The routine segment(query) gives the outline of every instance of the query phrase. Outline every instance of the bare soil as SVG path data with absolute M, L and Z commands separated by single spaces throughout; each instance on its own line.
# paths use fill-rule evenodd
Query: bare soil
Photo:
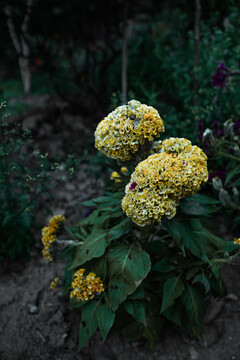
M 141 341 L 129 344 L 121 334 L 111 333 L 105 343 L 103 343 L 100 334 L 96 333 L 89 341 L 81 352 L 77 352 L 77 340 L 80 314 L 72 313 L 68 310 L 68 299 L 61 296 L 61 289 L 57 288 L 53 292 L 49 287 L 51 281 L 57 276 L 64 273 L 64 264 L 48 263 L 41 257 L 41 241 L 39 232 L 36 236 L 36 244 L 32 252 L 31 260 L 26 263 L 18 262 L 2 264 L 0 270 L 0 360 L 7 360 L 112 360 L 129 360 L 133 359 L 162 360 L 240 360 L 240 343 L 239 339 L 240 329 L 240 267 L 226 266 L 223 271 L 228 295 L 219 300 L 211 299 L 207 300 L 207 311 L 205 317 L 205 334 L 203 340 L 199 340 L 170 324 L 165 325 L 162 335 L 154 350 L 150 351 L 146 342 Z M 93 131 L 86 126 L 90 122 L 84 117 L 69 114 L 66 110 L 59 110 L 56 99 L 49 112 L 45 110 L 47 98 L 36 101 L 40 105 L 29 115 L 23 119 L 23 125 L 32 127 L 41 148 L 53 154 L 65 154 L 67 142 L 73 147 L 81 147 L 82 151 L 85 145 L 83 139 L 93 137 Z M 67 180 L 54 190 L 54 199 L 47 204 L 55 214 L 60 213 L 65 215 L 73 223 L 82 217 L 84 209 L 77 203 L 80 199 L 95 196 L 101 184 L 101 179 L 89 176 L 87 165 L 83 164 L 75 178 Z M 43 217 L 43 210 L 39 209 L 37 216 L 39 220 Z M 43 115 L 39 116 L 42 111 Z

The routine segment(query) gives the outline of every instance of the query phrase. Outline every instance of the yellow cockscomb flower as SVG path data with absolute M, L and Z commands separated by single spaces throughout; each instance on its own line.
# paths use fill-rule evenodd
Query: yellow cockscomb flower
M 125 167 L 121 167 L 120 171 L 122 171 L 120 172 L 126 175 L 128 172 L 128 168 L 124 166 Z
M 174 140 L 169 145 L 166 140 L 162 142 L 162 148 L 167 149 L 167 146 L 171 147 L 170 151 L 162 152 L 150 156 L 145 160 L 139 163 L 131 177 L 129 184 L 125 187 L 125 195 L 122 201 L 122 210 L 136 223 L 141 226 L 145 226 L 156 221 L 160 222 L 163 215 L 171 219 L 175 214 L 180 199 L 192 195 L 200 189 L 202 183 L 207 181 L 208 177 L 207 166 L 207 157 L 200 148 L 191 145 L 190 140 L 188 144 L 184 141 L 182 153 L 179 149 L 178 138 L 174 147 Z
M 184 151 L 190 147 L 192 147 L 192 144 L 190 140 L 183 138 L 175 138 L 171 137 L 171 138 L 161 141 L 157 141 L 153 143 L 153 149 L 155 153 L 165 152 L 170 153 L 180 153 Z
M 121 182 L 121 180 L 119 178 L 120 176 L 118 172 L 114 171 L 111 173 L 111 180 L 112 180 L 117 183 L 117 182 Z
M 159 137 L 160 133 L 164 131 L 164 124 L 157 110 L 150 106 L 145 105 L 136 100 L 132 100 L 127 103 L 129 104 L 118 107 L 100 122 L 95 132 L 95 147 L 106 155 L 111 158 L 118 159 L 125 161 L 130 159 L 132 155 L 138 151 L 140 146 L 144 144 L 146 140 L 153 141 L 154 137 Z
M 55 215 L 57 216 L 54 216 L 50 219 L 48 224 L 42 229 L 42 239 L 41 239 L 44 246 L 44 249 L 42 250 L 43 256 L 44 256 L 46 260 L 51 261 L 52 259 L 50 252 L 50 247 L 52 243 L 56 240 L 56 235 L 58 231 L 60 223 L 65 221 L 65 217 L 60 215 Z
M 50 284 L 51 291 L 52 289 L 54 291 L 56 287 L 57 284 L 59 283 L 60 279 L 59 277 L 56 277 Z
M 86 276 L 84 276 L 85 269 L 81 269 L 76 272 L 74 276 L 75 278 L 72 283 L 71 285 L 73 289 L 70 294 L 70 298 L 74 298 L 74 297 L 79 301 L 85 301 L 94 298 L 95 294 L 99 294 L 104 291 L 103 283 L 102 282 L 100 278 L 96 278 L 96 274 L 92 273 L 90 273 Z
M 112 180 L 117 183 L 120 182 L 121 182 L 120 175 L 117 171 L 113 171 L 111 174 L 111 178 L 110 176 L 111 180 Z M 127 167 L 121 167 L 120 172 L 125 175 L 129 174 L 128 173 L 128 171 Z
M 234 238 L 234 244 L 239 245 L 240 245 L 240 238 Z

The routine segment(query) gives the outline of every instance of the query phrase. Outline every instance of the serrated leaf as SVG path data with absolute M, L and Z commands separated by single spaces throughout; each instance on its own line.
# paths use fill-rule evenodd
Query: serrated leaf
M 126 311 L 136 319 L 134 320 L 136 320 L 143 323 L 145 322 L 145 304 L 144 300 L 127 300 L 125 301 L 124 301 L 123 305 Z
M 86 239 L 82 245 L 77 247 L 75 257 L 71 266 L 69 269 L 72 269 L 78 267 L 93 258 L 99 257 L 103 255 L 107 246 L 106 233 L 106 231 L 100 228 L 94 228 L 92 232 L 90 234 Z
M 97 315 L 97 317 L 99 329 L 101 333 L 103 340 L 104 342 L 110 330 L 113 325 L 115 317 L 115 314 L 105 303 L 98 308 Z
M 164 311 L 173 304 L 175 299 L 182 295 L 182 294 L 185 289 L 184 283 L 183 282 L 180 277 L 180 276 L 176 277 L 171 278 L 164 283 L 163 291 L 163 295 L 161 311 L 162 312 Z
M 91 301 L 85 305 L 82 309 L 81 319 L 79 331 L 79 351 L 84 346 L 87 341 L 93 334 L 97 329 L 98 325 L 97 316 L 98 307 L 101 305 L 100 301 Z

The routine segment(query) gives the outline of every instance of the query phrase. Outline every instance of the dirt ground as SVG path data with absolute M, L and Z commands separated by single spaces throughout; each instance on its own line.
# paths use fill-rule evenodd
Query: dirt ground
M 224 267 L 224 276 L 229 295 L 218 301 L 212 299 L 208 300 L 205 318 L 205 334 L 203 340 L 199 340 L 185 333 L 171 324 L 166 325 L 159 341 L 154 350 L 150 351 L 146 342 L 128 343 L 124 337 L 112 332 L 105 343 L 102 342 L 100 334 L 96 333 L 85 346 L 81 352 L 77 352 L 77 339 L 80 316 L 70 312 L 68 308 L 68 299 L 61 297 L 61 289 L 57 288 L 54 292 L 49 288 L 50 282 L 57 276 L 63 274 L 65 264 L 48 263 L 41 257 L 41 242 L 39 233 L 30 261 L 26 263 L 5 263 L 0 266 L 0 360 L 110 360 L 130 360 L 134 359 L 161 360 L 240 360 L 240 343 L 239 339 L 240 329 L 240 268 L 229 266 Z M 42 111 L 49 99 L 47 97 L 38 102 L 39 107 L 24 119 L 24 125 L 31 128 L 36 134 L 41 147 L 49 152 L 64 154 L 66 143 L 70 142 L 73 147 L 84 147 L 84 143 L 81 139 L 94 136 L 92 130 L 85 127 L 86 119 L 82 117 L 58 110 L 57 101 L 53 102 L 51 111 L 47 113 Z M 101 179 L 90 178 L 85 164 L 82 164 L 79 173 L 74 179 L 66 181 L 54 191 L 54 199 L 48 205 L 54 213 L 64 214 L 73 223 L 81 218 L 84 209 L 76 203 L 82 198 L 95 196 L 101 183 Z M 41 219 L 41 210 L 37 215 Z M 38 113 L 44 113 L 41 117 Z

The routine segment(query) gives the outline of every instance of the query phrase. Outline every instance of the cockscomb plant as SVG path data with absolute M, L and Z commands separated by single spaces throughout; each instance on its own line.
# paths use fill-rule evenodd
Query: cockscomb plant
M 222 239 L 208 230 L 209 219 L 221 206 L 221 202 L 198 192 L 208 178 L 207 157 L 203 151 L 185 138 L 171 138 L 163 141 L 155 139 L 164 129 L 163 121 L 156 110 L 133 99 L 128 104 L 119 107 L 100 122 L 95 133 L 96 147 L 110 158 L 117 160 L 107 160 L 113 171 L 103 196 L 83 203 L 93 209 L 90 215 L 82 220 L 69 230 L 71 240 L 60 240 L 59 235 L 59 226 L 65 219 L 57 216 L 53 218 L 43 230 L 44 255 L 48 260 L 56 259 L 63 244 L 65 248 L 61 253 L 60 258 L 67 258 L 66 272 L 63 281 L 64 293 L 69 295 L 71 309 L 80 310 L 81 315 L 79 337 L 79 350 L 98 328 L 104 341 L 111 329 L 120 331 L 131 341 L 144 338 L 148 340 L 151 348 L 159 338 L 160 333 L 165 321 L 170 321 L 201 338 L 204 330 L 203 320 L 205 299 L 211 295 L 222 296 L 225 291 L 220 269 L 224 263 L 237 261 L 239 245 Z M 50 287 L 55 287 L 55 279 Z

